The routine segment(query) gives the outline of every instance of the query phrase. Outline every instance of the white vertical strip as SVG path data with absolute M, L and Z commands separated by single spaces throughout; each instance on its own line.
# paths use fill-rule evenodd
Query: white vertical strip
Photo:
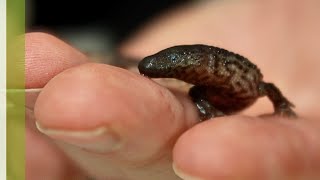
M 6 174 L 6 0 L 0 0 L 0 179 L 7 179 Z

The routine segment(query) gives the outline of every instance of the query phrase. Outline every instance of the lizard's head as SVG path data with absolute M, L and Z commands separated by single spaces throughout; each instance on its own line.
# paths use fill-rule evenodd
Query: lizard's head
M 149 77 L 154 78 L 168 78 L 175 77 L 177 73 L 184 70 L 189 67 L 199 63 L 199 56 L 200 52 L 199 49 L 195 49 L 195 46 L 187 45 L 182 46 L 176 46 L 165 49 L 153 55 L 145 57 L 139 64 L 138 67 L 140 73 Z

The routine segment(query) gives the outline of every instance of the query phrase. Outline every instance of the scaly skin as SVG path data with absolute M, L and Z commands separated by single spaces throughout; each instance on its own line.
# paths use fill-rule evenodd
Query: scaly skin
M 287 117 L 296 117 L 296 113 L 292 110 L 293 104 L 288 101 L 277 87 L 271 83 L 267 83 L 262 81 L 263 76 L 257 66 L 244 57 L 220 48 L 204 45 L 182 45 L 168 48 L 145 58 L 140 62 L 138 66 L 140 73 L 151 78 L 175 78 L 195 85 L 190 89 L 189 94 L 199 110 L 201 120 L 206 120 L 214 117 L 233 114 L 240 111 L 253 104 L 259 97 L 268 96 L 272 102 L 275 110 L 275 114 Z

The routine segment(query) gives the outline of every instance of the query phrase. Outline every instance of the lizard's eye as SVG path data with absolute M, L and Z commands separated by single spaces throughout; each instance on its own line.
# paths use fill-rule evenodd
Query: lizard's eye
M 177 61 L 178 58 L 176 54 L 170 54 L 169 57 L 169 59 L 173 62 Z

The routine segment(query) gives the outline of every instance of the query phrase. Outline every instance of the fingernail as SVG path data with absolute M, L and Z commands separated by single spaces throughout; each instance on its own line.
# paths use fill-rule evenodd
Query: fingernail
M 189 175 L 178 168 L 177 167 L 174 163 L 173 164 L 172 166 L 174 171 L 176 175 L 180 177 L 181 179 L 186 180 L 205 180 L 205 179 Z
M 70 130 L 52 129 L 44 127 L 40 124 L 41 123 L 36 122 L 36 125 L 39 131 L 43 133 L 56 140 L 65 142 L 66 143 L 82 148 L 84 150 L 96 153 L 105 153 L 113 151 L 118 149 L 121 145 L 121 141 L 119 136 L 118 136 L 112 131 L 106 127 L 100 127 L 95 129 L 85 130 Z

